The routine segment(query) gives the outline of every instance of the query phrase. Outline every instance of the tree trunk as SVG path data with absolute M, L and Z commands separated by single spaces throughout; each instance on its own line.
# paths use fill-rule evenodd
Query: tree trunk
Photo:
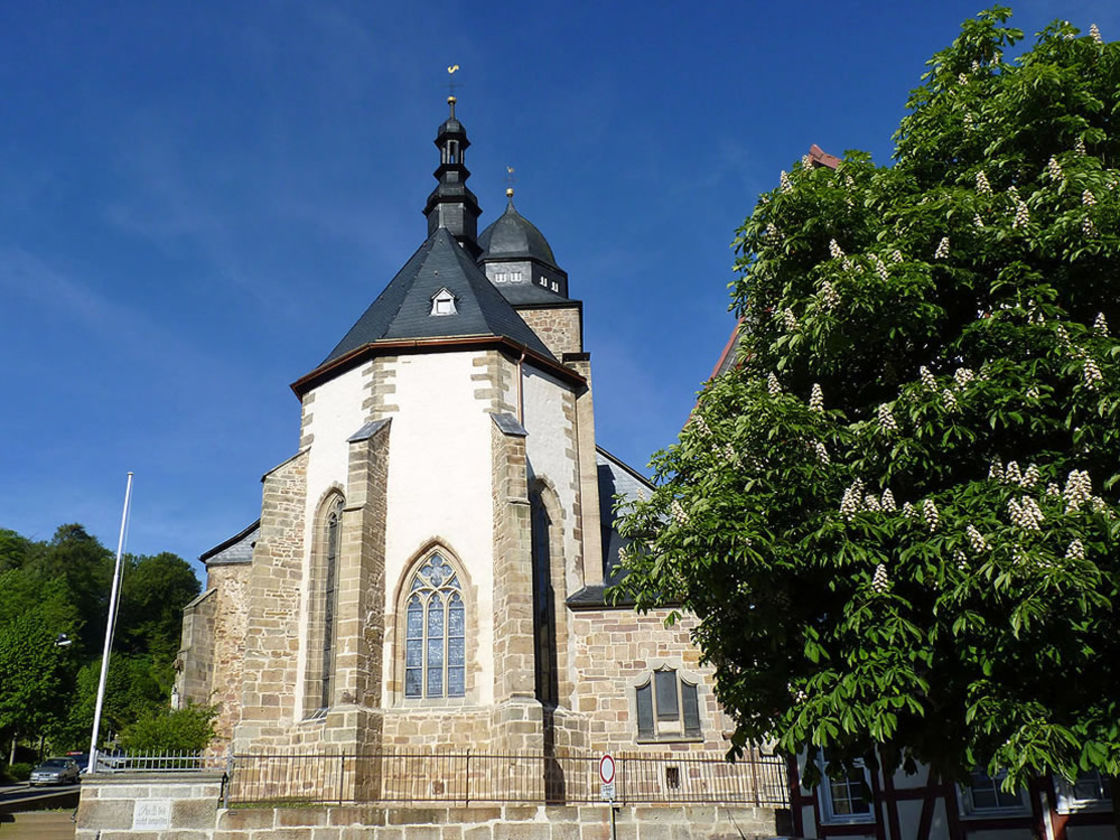
M 11 744 L 9 763 L 9 768 L 13 763 L 14 765 L 16 758 L 17 740 L 18 732 L 13 732 Z

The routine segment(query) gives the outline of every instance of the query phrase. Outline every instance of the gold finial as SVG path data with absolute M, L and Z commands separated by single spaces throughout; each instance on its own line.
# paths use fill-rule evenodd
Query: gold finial
M 506 193 L 507 197 L 512 198 L 514 194 L 514 190 L 511 186 L 506 189 Z
M 513 167 L 507 165 L 507 175 L 506 179 L 507 183 L 506 196 L 512 200 L 514 193 L 514 186 L 515 180 L 514 173 L 515 171 Z
M 449 75 L 448 87 L 450 95 L 447 100 L 450 110 L 450 116 L 453 120 L 455 116 L 455 105 L 457 100 L 454 95 L 456 85 L 454 79 L 454 74 L 460 70 L 460 65 L 455 64 L 447 66 L 447 71 Z

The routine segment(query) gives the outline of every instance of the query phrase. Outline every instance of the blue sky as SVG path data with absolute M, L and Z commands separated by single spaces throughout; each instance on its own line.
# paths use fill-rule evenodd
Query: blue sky
M 467 159 L 486 224 L 503 211 L 506 165 L 516 167 L 517 208 L 545 233 L 585 310 L 585 342 L 592 354 L 598 442 L 638 467 L 674 437 L 733 326 L 726 306 L 733 232 L 757 199 L 813 142 L 836 154 L 858 147 L 887 163 L 893 131 L 928 59 L 983 4 L 954 2 L 700 2 L 486 3 L 262 2 L 173 4 L 86 2 L 0 4 L 0 399 L 0 525 L 43 540 L 62 522 L 78 521 L 114 547 L 127 470 L 137 473 L 129 550 L 140 554 L 169 550 L 191 559 L 252 521 L 259 514 L 260 475 L 296 451 L 300 407 L 287 385 L 316 366 L 426 236 L 422 209 L 437 161 L 433 137 L 446 112 L 446 65 L 460 63 L 459 112 L 473 143 Z M 1030 35 L 1058 16 L 1120 38 L 1120 10 L 1114 1 L 1031 2 L 1017 3 L 1013 22 Z

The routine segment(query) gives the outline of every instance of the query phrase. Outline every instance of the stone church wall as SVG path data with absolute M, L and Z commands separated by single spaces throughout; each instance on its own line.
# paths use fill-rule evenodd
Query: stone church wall
M 178 705 L 206 703 L 210 701 L 217 606 L 219 591 L 208 581 L 208 588 L 184 607 L 183 614 L 180 648 L 176 662 L 177 673 L 173 703 Z
M 518 309 L 518 313 L 525 322 L 541 339 L 547 348 L 559 359 L 566 353 L 582 353 L 581 315 L 578 305 L 544 307 L 542 308 L 523 307 Z
M 242 717 L 235 731 L 238 750 L 250 746 L 287 746 L 289 741 L 287 729 L 296 712 L 298 678 L 295 658 L 300 646 L 300 583 L 303 577 L 305 500 L 308 454 L 304 451 L 278 466 L 265 477 L 262 497 L 261 530 L 254 551 L 248 586 L 249 617 L 253 631 L 245 634 L 243 668 Z
M 703 752 L 721 757 L 730 746 L 723 733 L 732 730 L 711 689 L 712 668 L 699 664 L 700 653 L 688 637 L 695 620 L 685 615 L 673 627 L 665 628 L 666 609 L 642 615 L 627 609 L 574 611 L 573 616 L 574 661 L 577 675 L 574 709 L 590 719 L 590 744 L 593 749 L 624 753 Z M 635 689 L 649 678 L 653 670 L 666 667 L 677 671 L 686 679 L 697 684 L 702 738 L 638 741 Z
M 226 753 L 240 714 L 243 671 L 243 656 L 249 609 L 248 585 L 251 566 L 244 564 L 223 566 L 214 566 L 208 569 L 208 585 L 214 588 L 215 624 L 212 651 L 213 670 L 208 695 L 202 702 L 216 705 L 219 710 L 214 722 L 216 736 L 209 749 L 212 753 Z

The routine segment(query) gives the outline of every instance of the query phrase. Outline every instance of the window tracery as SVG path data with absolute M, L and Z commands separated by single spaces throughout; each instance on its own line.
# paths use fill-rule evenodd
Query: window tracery
M 406 698 L 465 697 L 465 610 L 462 585 L 456 572 L 439 553 L 433 553 L 416 571 L 410 582 L 405 617 L 405 668 L 404 693 Z

